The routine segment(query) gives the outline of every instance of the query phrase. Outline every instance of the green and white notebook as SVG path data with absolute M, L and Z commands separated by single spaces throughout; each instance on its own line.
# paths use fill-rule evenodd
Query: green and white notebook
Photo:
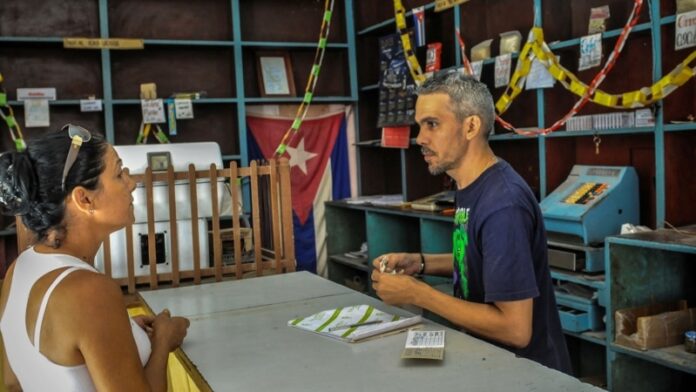
M 405 318 L 387 313 L 368 305 L 358 305 L 327 310 L 302 318 L 290 320 L 287 325 L 323 335 L 340 340 L 352 343 L 378 335 L 396 331 L 404 330 L 409 327 L 422 322 L 422 316 L 416 316 Z

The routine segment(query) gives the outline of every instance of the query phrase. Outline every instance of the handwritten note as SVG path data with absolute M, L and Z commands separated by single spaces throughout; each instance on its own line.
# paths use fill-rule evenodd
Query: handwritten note
M 598 66 L 601 62 L 602 52 L 602 47 L 601 34 L 595 34 L 593 35 L 585 36 L 580 39 L 580 57 L 578 70 L 582 71 L 588 69 Z
M 174 99 L 175 107 L 176 119 L 192 119 L 194 118 L 192 102 L 190 99 Z
M 151 100 L 141 100 L 141 105 L 143 120 L 144 124 L 161 123 L 166 122 L 164 112 L 163 99 L 153 99 Z

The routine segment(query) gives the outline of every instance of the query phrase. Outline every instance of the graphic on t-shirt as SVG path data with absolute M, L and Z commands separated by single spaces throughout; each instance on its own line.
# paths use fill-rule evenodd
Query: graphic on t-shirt
M 459 298 L 467 299 L 469 294 L 468 283 L 468 276 L 466 256 L 466 248 L 468 244 L 468 234 L 469 208 L 457 208 L 454 219 L 453 248 L 454 267 L 453 271 L 454 289 L 455 296 Z

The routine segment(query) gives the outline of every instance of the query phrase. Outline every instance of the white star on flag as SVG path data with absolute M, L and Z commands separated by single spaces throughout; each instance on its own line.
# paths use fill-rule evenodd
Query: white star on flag
M 301 171 L 306 175 L 307 173 L 306 161 L 313 158 L 319 155 L 305 150 L 304 143 L 304 139 L 305 138 L 301 139 L 296 148 L 288 146 L 287 151 L 290 156 L 290 160 L 289 164 L 291 168 L 297 165 Z

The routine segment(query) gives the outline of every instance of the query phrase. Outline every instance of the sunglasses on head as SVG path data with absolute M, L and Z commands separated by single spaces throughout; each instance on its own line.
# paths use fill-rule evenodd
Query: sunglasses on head
M 91 141 L 91 133 L 86 129 L 80 126 L 71 124 L 67 124 L 62 129 L 62 131 L 68 130 L 68 134 L 72 141 L 66 160 L 63 171 L 61 185 L 62 190 L 65 191 L 65 183 L 67 175 L 74 164 L 77 158 L 82 143 Z

